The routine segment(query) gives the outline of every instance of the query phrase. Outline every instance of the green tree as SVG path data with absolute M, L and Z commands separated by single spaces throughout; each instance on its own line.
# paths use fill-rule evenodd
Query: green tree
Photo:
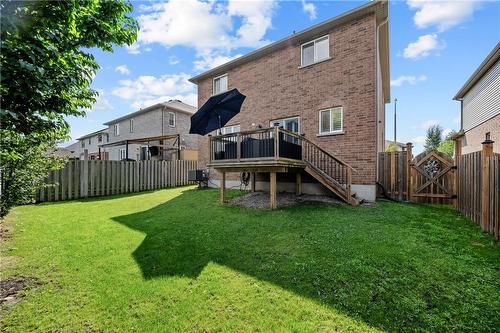
M 0 65 L 1 70 L 0 85 L 0 146 L 1 178 L 0 218 L 4 216 L 12 206 L 30 201 L 36 188 L 41 185 L 48 171 L 61 166 L 61 160 L 44 153 L 59 142 L 68 138 L 69 126 L 65 119 L 68 116 L 85 116 L 85 109 L 91 108 L 98 94 L 89 87 L 99 66 L 91 52 L 93 48 L 111 52 L 114 45 L 130 45 L 137 39 L 138 24 L 130 15 L 133 8 L 131 4 L 122 0 L 76 0 L 46 1 L 4 1 L 0 4 L 1 16 Z
M 454 140 L 452 140 L 452 138 L 456 133 L 456 131 L 451 131 L 445 138 L 443 142 L 441 143 L 437 149 L 438 151 L 443 153 L 449 156 L 449 157 L 453 157 L 454 153 L 454 149 L 455 145 Z
M 440 145 L 442 141 L 442 130 L 441 126 L 437 125 L 433 125 L 428 128 L 426 134 L 426 139 L 424 147 L 426 152 L 437 150 Z

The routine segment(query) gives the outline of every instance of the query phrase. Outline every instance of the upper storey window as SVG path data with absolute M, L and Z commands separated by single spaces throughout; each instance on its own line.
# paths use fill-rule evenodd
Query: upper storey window
M 314 40 L 310 42 L 306 43 L 301 46 L 301 66 L 307 66 L 321 61 L 329 58 L 329 36 L 327 35 Z
M 214 78 L 213 83 L 213 94 L 215 95 L 224 92 L 228 90 L 228 76 L 229 75 L 225 74 L 224 75 Z

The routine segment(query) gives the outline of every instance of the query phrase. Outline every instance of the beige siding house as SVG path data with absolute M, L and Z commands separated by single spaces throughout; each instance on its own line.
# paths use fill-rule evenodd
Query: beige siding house
M 196 135 L 189 134 L 190 118 L 197 109 L 178 100 L 171 100 L 167 102 L 159 103 L 104 123 L 104 125 L 108 126 L 109 138 L 107 145 L 101 146 L 101 150 L 109 154 L 109 159 L 112 160 L 132 159 L 137 160 L 156 159 L 169 160 L 177 158 L 177 147 L 181 148 L 181 158 L 188 159 L 197 159 L 198 139 Z M 145 142 L 140 144 L 134 143 L 126 144 L 126 140 L 131 140 L 152 137 L 166 136 L 169 135 L 180 135 L 180 142 L 176 142 L 175 139 L 163 140 L 153 140 L 149 143 Z M 150 147 L 158 147 L 156 152 Z
M 109 142 L 108 132 L 107 128 L 101 130 L 79 137 L 76 142 L 66 147 L 66 149 L 70 152 L 70 156 L 74 158 L 83 159 L 85 149 L 87 150 L 89 159 L 99 159 L 99 145 L 104 144 Z M 107 158 L 107 154 L 101 154 L 101 159 L 106 160 Z
M 461 102 L 461 129 L 458 135 L 455 137 L 458 145 L 460 145 L 462 154 L 466 154 L 483 149 L 481 143 L 488 139 L 494 141 L 494 152 L 500 153 L 500 42 L 495 47 L 458 92 L 453 99 Z

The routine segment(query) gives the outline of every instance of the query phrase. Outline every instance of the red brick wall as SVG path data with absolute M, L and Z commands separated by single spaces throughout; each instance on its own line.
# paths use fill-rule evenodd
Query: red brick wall
M 300 45 L 293 45 L 234 68 L 228 72 L 228 89 L 236 88 L 247 97 L 240 113 L 227 124 L 241 124 L 241 131 L 253 129 L 252 122 L 268 128 L 270 120 L 294 116 L 300 116 L 300 132 L 324 149 L 346 161 L 358 171 L 353 174 L 353 184 L 375 184 L 376 177 L 376 28 L 374 16 L 369 16 L 336 28 L 330 32 L 330 60 L 300 69 Z M 344 112 L 344 134 L 318 137 L 319 129 L 319 110 L 342 105 Z M 212 77 L 199 82 L 198 94 L 200 106 L 212 95 Z M 199 153 L 200 167 L 204 168 L 208 160 L 208 137 L 201 137 L 199 144 Z

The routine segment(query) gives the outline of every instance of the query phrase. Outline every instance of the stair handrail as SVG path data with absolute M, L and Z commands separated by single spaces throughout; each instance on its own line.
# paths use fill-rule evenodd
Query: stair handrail
M 356 172 L 358 171 L 355 169 L 347 163 L 335 156 L 326 151 L 315 143 L 308 139 L 304 136 L 298 134 L 282 128 L 279 128 L 279 131 L 296 138 L 300 140 L 302 140 L 306 141 L 312 145 L 323 153 L 329 157 L 333 159 L 342 165 L 347 167 L 353 171 Z

